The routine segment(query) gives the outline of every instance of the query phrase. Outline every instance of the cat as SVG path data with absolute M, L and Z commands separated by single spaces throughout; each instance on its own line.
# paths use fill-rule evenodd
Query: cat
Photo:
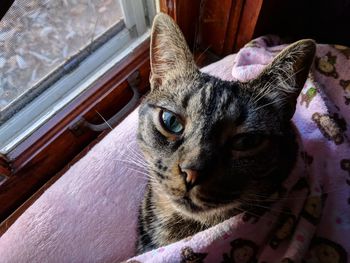
M 266 202 L 279 189 L 282 181 L 287 177 L 296 161 L 298 148 L 295 132 L 291 122 L 296 106 L 296 100 L 306 80 L 314 58 L 316 46 L 313 40 L 301 40 L 291 45 L 276 56 L 257 78 L 248 82 L 224 81 L 199 71 L 180 29 L 170 17 L 164 14 L 158 14 L 154 20 L 151 36 L 150 56 L 151 66 L 151 90 L 140 105 L 139 114 L 138 143 L 148 164 L 149 180 L 139 213 L 137 252 L 141 253 L 185 238 L 259 205 Z

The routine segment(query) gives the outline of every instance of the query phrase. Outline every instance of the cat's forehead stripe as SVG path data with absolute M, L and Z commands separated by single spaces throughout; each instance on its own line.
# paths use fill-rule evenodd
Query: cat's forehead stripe
M 201 94 L 202 98 L 201 99 L 202 105 L 208 105 L 212 103 L 215 98 L 214 95 L 213 87 L 213 83 L 211 81 L 206 83 L 203 86 Z
M 186 109 L 188 105 L 190 100 L 192 97 L 196 92 L 196 90 L 192 89 L 185 94 L 184 95 L 182 99 L 181 104 L 184 110 L 185 109 Z

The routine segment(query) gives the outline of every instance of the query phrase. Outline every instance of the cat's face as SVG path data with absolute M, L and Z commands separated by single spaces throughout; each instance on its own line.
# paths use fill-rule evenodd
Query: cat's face
M 180 211 L 189 214 L 201 214 L 220 209 L 229 209 L 255 203 L 259 200 L 267 198 L 279 189 L 281 183 L 289 173 L 295 161 L 297 148 L 290 121 L 295 109 L 295 101 L 306 79 L 313 58 L 315 46 L 312 41 L 301 42 L 283 53 L 256 79 L 245 83 L 224 81 L 198 71 L 182 36 L 179 30 L 169 17 L 160 14 L 154 22 L 151 48 L 152 90 L 142 103 L 139 113 L 139 143 L 149 165 L 149 170 L 152 178 L 151 183 L 154 190 L 163 195 Z

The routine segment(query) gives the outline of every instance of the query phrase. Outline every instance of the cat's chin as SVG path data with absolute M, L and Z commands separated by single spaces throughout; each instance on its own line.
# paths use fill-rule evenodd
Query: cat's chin
M 241 213 L 240 206 L 239 202 L 232 201 L 231 203 L 213 204 L 200 202 L 196 203 L 196 198 L 192 199 L 188 197 L 172 199 L 175 209 L 182 214 L 192 219 L 194 219 L 208 225 L 213 225 L 223 221 L 237 214 Z
M 184 198 L 173 199 L 173 202 L 175 202 L 176 206 L 180 206 L 181 208 L 186 210 L 189 212 L 194 213 L 198 213 L 203 212 L 208 209 L 205 209 L 205 207 L 202 207 L 202 206 L 195 203 L 188 197 L 182 197 Z

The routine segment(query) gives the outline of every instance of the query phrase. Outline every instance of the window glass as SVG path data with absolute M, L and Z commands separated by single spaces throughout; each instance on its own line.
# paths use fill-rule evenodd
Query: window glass
M 99 37 L 121 21 L 123 17 L 119 1 L 113 0 L 16 0 L 9 10 L 0 22 L 0 112 L 22 97 L 27 92 L 32 89 L 57 68 L 85 48 Z

